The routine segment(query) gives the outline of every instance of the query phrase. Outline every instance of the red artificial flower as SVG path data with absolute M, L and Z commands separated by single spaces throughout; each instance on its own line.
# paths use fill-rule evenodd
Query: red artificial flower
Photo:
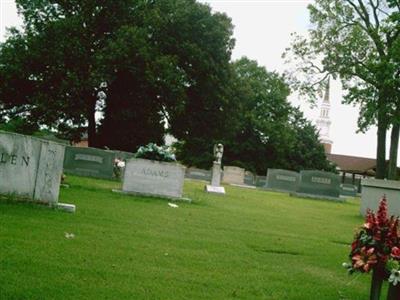
M 375 219 L 375 214 L 369 209 L 367 209 L 366 218 L 365 222 L 364 227 L 365 228 L 369 230 L 373 229 L 377 224 L 376 217 Z
M 393 246 L 391 253 L 391 257 L 393 257 L 395 259 L 400 260 L 400 248 L 399 248 L 395 246 L 394 248 Z
M 369 272 L 372 267 L 378 262 L 376 254 L 374 254 L 375 249 L 371 248 L 367 250 L 366 247 L 362 247 L 359 254 L 354 255 L 352 258 L 353 263 L 353 267 L 354 269 L 358 269 L 364 272 Z
M 385 194 L 380 201 L 378 210 L 377 215 L 377 221 L 379 225 L 379 226 L 383 227 L 383 226 L 387 225 L 388 221 L 388 210 L 386 196 Z

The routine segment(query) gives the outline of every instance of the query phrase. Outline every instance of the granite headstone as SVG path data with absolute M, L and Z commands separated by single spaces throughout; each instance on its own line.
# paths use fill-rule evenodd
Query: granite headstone
M 114 161 L 116 157 L 116 152 L 92 148 L 76 147 L 68 146 L 66 149 L 64 163 L 64 172 L 75 175 L 99 178 L 108 179 L 112 179 L 114 176 Z
M 28 200 L 45 203 L 52 205 L 58 203 L 58 200 L 65 146 L 60 144 L 31 137 L 7 132 L 0 132 L 0 193 L 6 195 L 13 195 Z
M 279 169 L 268 169 L 265 188 L 278 191 L 289 192 L 294 192 L 297 190 L 300 179 L 300 174 L 294 171 L 285 170 Z
M 182 198 L 185 170 L 186 168 L 176 163 L 170 163 L 141 159 L 135 159 L 135 158 L 127 161 L 124 174 L 122 191 L 128 193 L 133 193 L 179 199 Z
M 343 199 L 339 198 L 340 194 L 340 180 L 339 175 L 333 173 L 321 171 L 312 170 L 310 171 L 300 171 L 300 181 L 298 187 L 296 191 L 296 196 L 305 197 L 327 199 L 325 200 L 343 201 Z

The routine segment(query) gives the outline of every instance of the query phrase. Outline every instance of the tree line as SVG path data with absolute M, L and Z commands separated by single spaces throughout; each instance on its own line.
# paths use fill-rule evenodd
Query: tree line
M 0 45 L 0 120 L 2 128 L 28 134 L 44 128 L 56 132 L 59 137 L 77 141 L 86 131 L 90 146 L 135 152 L 139 147 L 150 142 L 162 144 L 165 133 L 170 133 L 180 141 L 175 145 L 178 159 L 187 165 L 208 168 L 212 162 L 212 148 L 215 143 L 223 143 L 225 147 L 224 163 L 243 167 L 256 173 L 265 174 L 267 168 L 335 170 L 327 160 L 316 129 L 303 115 L 299 109 L 291 105 L 287 100 L 290 90 L 287 80 L 281 75 L 267 70 L 248 58 L 231 61 L 231 52 L 234 46 L 233 27 L 230 18 L 224 14 L 212 12 L 209 6 L 192 0 L 67 0 L 17 0 L 16 3 L 24 25 L 21 30 L 11 29 L 5 42 Z

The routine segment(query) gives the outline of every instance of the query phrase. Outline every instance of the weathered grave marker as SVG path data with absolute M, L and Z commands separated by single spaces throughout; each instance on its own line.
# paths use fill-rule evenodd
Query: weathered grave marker
M 225 183 L 232 184 L 236 184 L 243 185 L 244 183 L 245 173 L 245 169 L 239 167 L 231 166 L 225 166 L 224 169 L 223 173 L 223 177 L 222 181 Z
M 297 189 L 295 195 L 300 197 L 315 198 L 338 201 L 345 201 L 340 198 L 340 180 L 339 175 L 332 173 L 321 171 L 300 171 L 300 181 Z
M 191 179 L 201 180 L 210 181 L 212 177 L 211 171 L 207 170 L 200 169 L 191 167 L 186 169 L 185 177 Z
M 356 197 L 357 196 L 357 192 L 358 190 L 357 186 L 350 184 L 341 184 L 340 187 L 340 194 L 341 196 L 345 196 Z
M 361 199 L 360 214 L 365 216 L 367 209 L 370 209 L 376 211 L 378 207 L 380 199 L 385 195 L 387 200 L 389 215 L 400 216 L 400 182 L 398 181 L 368 178 L 366 179 L 362 179 L 361 183 L 362 185 Z
M 266 183 L 265 188 L 278 191 L 289 192 L 294 192 L 297 190 L 300 179 L 300 174 L 296 172 L 287 170 L 277 169 L 268 169 Z
M 114 176 L 114 161 L 116 157 L 116 153 L 112 151 L 103 150 L 94 148 L 74 147 L 68 146 L 66 149 L 64 163 L 64 172 L 75 175 L 93 177 L 97 178 L 112 179 Z
M 169 163 L 149 160 L 141 159 L 131 159 L 127 161 L 124 175 L 122 191 L 126 193 L 142 194 L 152 196 L 158 196 L 183 200 L 190 200 L 182 198 L 183 187 L 184 181 L 185 167 L 182 166 L 176 163 Z
M 65 146 L 60 144 L 28 136 L 5 132 L 0 132 L 0 193 L 4 195 L 12 195 L 26 200 L 44 203 L 54 206 L 58 203 L 59 190 L 62 171 Z

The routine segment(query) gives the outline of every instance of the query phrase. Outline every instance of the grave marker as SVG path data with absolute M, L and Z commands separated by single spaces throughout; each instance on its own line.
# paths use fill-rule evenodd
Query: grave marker
M 266 183 L 265 188 L 268 189 L 285 192 L 295 192 L 298 186 L 300 178 L 300 174 L 296 172 L 287 170 L 277 169 L 268 169 Z
M 110 179 L 114 179 L 114 161 L 116 156 L 116 152 L 92 148 L 77 147 L 68 146 L 66 149 L 64 163 L 64 172 L 74 175 L 85 176 L 99 178 Z
M 135 193 L 153 196 L 158 196 L 186 200 L 182 198 L 183 187 L 184 181 L 185 167 L 182 166 L 176 163 L 170 163 L 141 159 L 131 159 L 127 161 L 124 175 L 122 191 L 128 193 Z
M 245 173 L 245 169 L 239 167 L 231 166 L 225 166 L 223 172 L 223 176 L 222 181 L 225 183 L 232 184 L 236 184 L 243 185 L 244 183 Z
M 28 136 L 5 132 L 0 132 L 0 193 L 6 195 L 12 195 L 32 201 L 46 203 L 52 205 L 56 205 L 58 200 L 65 146 L 60 144 Z
M 300 181 L 297 189 L 295 194 L 296 196 L 314 198 L 319 198 L 328 200 L 341 201 L 345 201 L 339 198 L 340 194 L 340 180 L 339 175 L 332 173 L 321 171 L 300 171 Z
M 350 184 L 341 184 L 340 187 L 340 195 L 345 196 L 355 197 L 357 196 L 357 192 L 358 190 L 357 186 Z

